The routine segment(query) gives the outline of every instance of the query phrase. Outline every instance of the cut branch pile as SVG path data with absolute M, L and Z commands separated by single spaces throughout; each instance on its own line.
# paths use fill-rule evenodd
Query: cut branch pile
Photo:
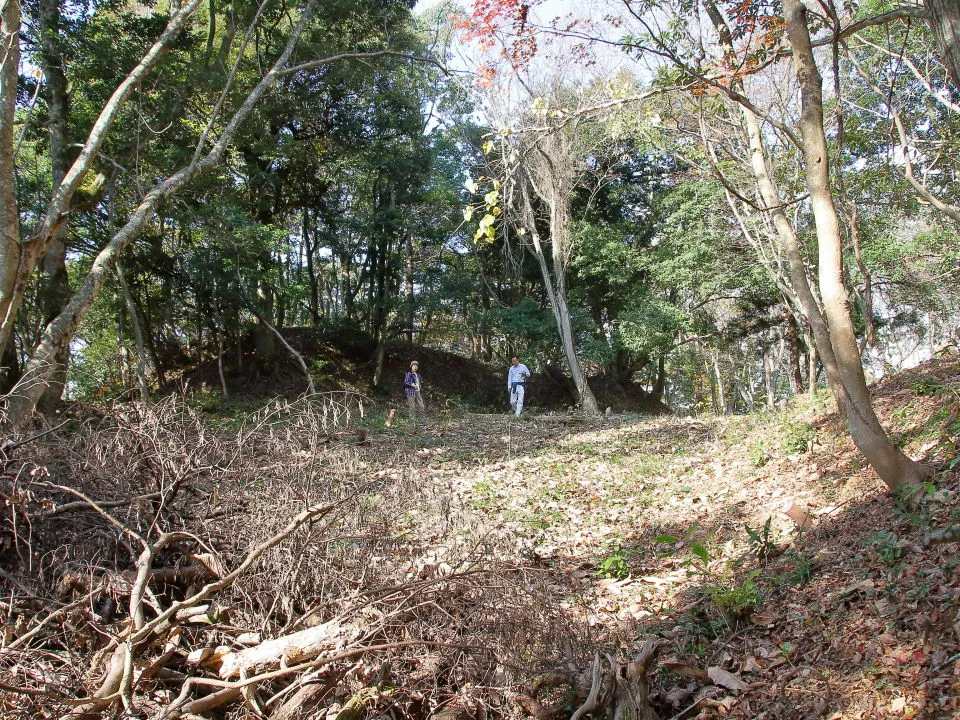
M 543 643 L 558 645 L 568 636 L 537 613 L 536 582 L 521 569 L 498 566 L 483 539 L 439 563 L 427 544 L 396 536 L 404 513 L 423 500 L 413 467 L 397 456 L 390 473 L 374 472 L 344 425 L 360 411 L 358 399 L 340 394 L 273 403 L 233 428 L 213 429 L 185 404 L 171 399 L 143 411 L 129 410 L 25 441 L 8 440 L 0 488 L 4 505 L 0 542 L 5 637 L 0 652 L 0 715 L 12 718 L 139 716 L 157 718 L 243 716 L 294 718 L 318 706 L 348 720 L 375 706 L 400 708 L 405 716 L 473 717 L 479 706 L 462 689 L 472 684 L 509 685 L 503 662 Z

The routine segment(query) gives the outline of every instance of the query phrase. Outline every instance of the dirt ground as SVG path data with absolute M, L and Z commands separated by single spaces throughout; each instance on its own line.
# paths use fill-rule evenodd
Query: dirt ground
M 592 421 L 571 413 L 485 414 L 435 402 L 425 426 L 411 427 L 402 416 L 389 428 L 382 413 L 354 415 L 344 430 L 338 404 L 310 410 L 288 404 L 242 419 L 196 417 L 180 405 L 154 419 L 118 416 L 47 437 L 6 460 L 3 489 L 8 509 L 2 559 L 7 650 L 0 651 L 0 707 L 5 717 L 56 717 L 102 684 L 105 638 L 123 638 L 129 591 L 115 585 L 52 628 L 43 619 L 111 573 L 136 573 L 136 554 L 118 539 L 116 524 L 128 523 L 145 536 L 177 527 L 202 541 L 202 547 L 157 556 L 156 566 L 212 556 L 226 569 L 310 503 L 331 501 L 349 510 L 290 535 L 233 585 L 219 590 L 203 621 L 158 630 L 143 648 L 143 668 L 165 661 L 167 670 L 135 684 L 135 703 L 147 717 L 167 717 L 185 677 L 215 684 L 217 666 L 191 663 L 191 653 L 239 651 L 249 634 L 271 638 L 315 622 L 347 618 L 356 631 L 320 659 L 265 675 L 256 690 L 197 717 L 281 717 L 275 709 L 299 687 L 325 682 L 306 718 L 567 718 L 586 701 L 592 665 L 626 664 L 654 637 L 661 653 L 650 669 L 649 704 L 662 720 L 686 718 L 953 718 L 960 715 L 960 559 L 957 543 L 931 543 L 931 533 L 960 521 L 960 360 L 953 355 L 888 379 L 874 389 L 881 420 L 907 454 L 931 464 L 937 473 L 909 505 L 890 495 L 853 447 L 824 396 L 796 398 L 786 409 L 751 416 L 690 418 L 620 414 Z M 113 526 L 96 513 L 77 514 L 62 486 L 69 478 L 112 511 Z M 146 623 L 164 607 L 181 608 L 191 589 L 173 583 L 151 594 Z M 149 489 L 183 482 L 184 491 L 166 508 L 144 505 Z

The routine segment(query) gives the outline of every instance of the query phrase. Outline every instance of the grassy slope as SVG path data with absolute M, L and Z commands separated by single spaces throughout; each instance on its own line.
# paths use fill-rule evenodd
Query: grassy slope
M 960 476 L 954 468 L 939 473 L 919 513 L 905 514 L 865 465 L 823 402 L 798 399 L 788 411 L 744 417 L 691 419 L 618 417 L 593 425 L 547 416 L 513 423 L 503 416 L 471 416 L 441 421 L 419 435 L 401 429 L 375 437 L 382 451 L 404 445 L 413 453 L 420 486 L 446 494 L 443 529 L 419 516 L 406 531 L 428 541 L 453 564 L 473 538 L 494 538 L 498 558 L 540 572 L 543 617 L 560 621 L 582 645 L 631 653 L 646 634 L 669 639 L 667 662 L 654 678 L 661 717 L 674 717 L 699 699 L 699 717 L 948 718 L 960 714 L 960 556 L 955 545 L 923 547 L 923 531 L 958 514 Z M 941 464 L 956 456 L 960 422 L 960 361 L 951 357 L 890 379 L 876 389 L 877 404 L 885 423 L 909 453 Z M 747 684 L 747 691 L 734 691 L 695 679 L 707 667 L 722 667 Z M 808 527 L 802 532 L 784 511 L 789 508 Z

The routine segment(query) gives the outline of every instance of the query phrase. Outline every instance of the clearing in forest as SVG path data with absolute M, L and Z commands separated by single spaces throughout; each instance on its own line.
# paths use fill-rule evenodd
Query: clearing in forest
M 523 416 L 465 414 L 439 417 L 420 430 L 360 419 L 360 431 L 333 427 L 347 401 L 276 403 L 249 417 L 211 422 L 173 400 L 146 415 L 101 416 L 17 450 L 4 477 L 9 510 L 3 581 L 10 598 L 1 706 L 8 717 L 53 717 L 84 700 L 87 713 L 101 711 L 122 695 L 150 717 L 247 717 L 255 708 L 266 717 L 568 717 L 582 709 L 636 703 L 661 718 L 948 718 L 960 711 L 960 571 L 955 544 L 926 544 L 930 530 L 957 520 L 960 363 L 953 357 L 892 378 L 877 388 L 876 403 L 904 449 L 940 464 L 941 470 L 914 510 L 896 503 L 857 454 L 822 400 L 798 398 L 788 410 L 749 416 L 710 418 L 617 416 L 589 422 L 575 415 Z M 135 659 L 128 677 L 115 659 L 132 641 Z M 141 539 L 154 547 L 152 561 L 144 566 Z M 87 501 L 65 484 L 76 479 Z M 46 608 L 30 600 L 54 595 Z

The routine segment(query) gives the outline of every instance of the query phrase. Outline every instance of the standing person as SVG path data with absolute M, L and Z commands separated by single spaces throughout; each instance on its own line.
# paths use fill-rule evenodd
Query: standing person
M 511 356 L 511 366 L 508 371 L 507 385 L 510 393 L 510 403 L 514 411 L 515 416 L 520 416 L 523 409 L 525 389 L 525 381 L 531 374 L 529 368 L 520 362 L 518 356 Z
M 417 415 L 418 411 L 422 416 L 425 411 L 425 404 L 421 394 L 422 380 L 419 371 L 419 363 L 415 360 L 411 362 L 410 371 L 406 373 L 404 380 L 404 390 L 407 400 L 409 414 L 411 422 L 416 426 L 418 419 Z

